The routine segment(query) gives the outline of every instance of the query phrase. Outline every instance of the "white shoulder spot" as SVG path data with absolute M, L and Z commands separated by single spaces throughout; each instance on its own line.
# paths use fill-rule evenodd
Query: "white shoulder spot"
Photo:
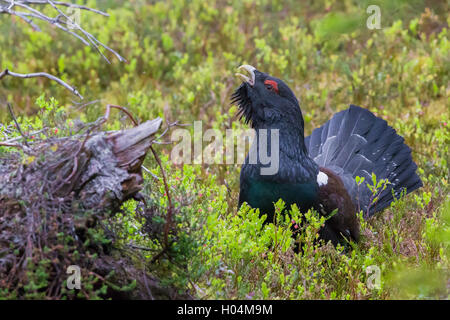
M 328 181 L 328 177 L 327 174 L 323 173 L 324 172 L 319 171 L 319 174 L 317 176 L 317 182 L 319 186 L 319 187 L 325 185 L 327 185 Z

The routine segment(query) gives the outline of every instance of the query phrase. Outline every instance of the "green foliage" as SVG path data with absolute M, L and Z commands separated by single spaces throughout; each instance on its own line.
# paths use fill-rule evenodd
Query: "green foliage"
M 319 241 L 317 232 L 326 220 L 311 210 L 302 215 L 295 206 L 289 211 L 290 215 L 281 215 L 285 204 L 281 200 L 275 204 L 277 213 L 276 224 L 263 224 L 264 216 L 260 217 L 260 213 L 244 205 L 236 215 L 230 215 L 225 219 L 213 218 L 214 223 L 208 226 L 208 245 L 201 252 L 201 262 L 207 272 L 203 275 L 203 284 L 196 289 L 203 298 L 251 299 L 337 299 L 382 297 L 381 292 L 370 292 L 365 285 L 366 276 L 364 268 L 374 261 L 375 250 L 370 250 L 364 256 L 357 248 L 345 254 L 342 247 L 334 248 L 330 243 L 325 245 Z M 299 253 L 294 253 L 293 248 L 300 245 Z

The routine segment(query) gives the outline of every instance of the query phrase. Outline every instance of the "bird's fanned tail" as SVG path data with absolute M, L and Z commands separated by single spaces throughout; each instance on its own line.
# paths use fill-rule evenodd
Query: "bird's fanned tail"
M 369 111 L 351 104 L 349 108 L 338 113 L 321 127 L 314 130 L 311 135 L 304 140 L 310 157 L 321 167 L 329 168 L 340 176 L 356 207 L 371 215 L 387 207 L 394 200 L 393 193 L 397 199 L 405 189 L 408 194 L 423 185 L 416 172 L 417 166 L 412 160 L 410 148 L 404 144 L 404 140 L 401 136 L 397 135 L 395 130 L 388 125 L 386 121 L 377 117 Z M 371 204 L 372 191 L 366 185 L 372 181 L 372 172 L 376 175 L 378 181 L 382 179 L 388 179 L 390 183 L 386 189 L 378 196 L 378 200 L 375 204 Z M 358 188 L 355 181 L 356 176 L 365 177 L 365 182 Z

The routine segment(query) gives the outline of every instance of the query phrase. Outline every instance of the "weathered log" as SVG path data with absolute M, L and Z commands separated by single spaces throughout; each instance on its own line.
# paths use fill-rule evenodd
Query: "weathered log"
M 60 202 L 77 202 L 81 204 L 84 210 L 114 210 L 123 202 L 138 193 L 141 188 L 142 178 L 141 165 L 152 143 L 154 135 L 160 127 L 162 120 L 158 118 L 130 129 L 110 133 L 98 132 L 89 137 L 71 138 L 50 145 L 36 146 L 40 154 L 30 155 L 25 161 L 15 162 L 11 159 L 0 159 L 0 204 L 8 201 L 12 203 L 16 200 L 31 200 L 35 197 L 30 193 L 40 191 L 34 196 L 41 196 L 45 195 L 51 199 L 58 198 Z
M 103 280 L 114 270 L 116 275 L 108 281 L 117 285 L 126 284 L 136 278 L 138 289 L 125 293 L 108 289 L 107 297 L 148 299 L 173 296 L 171 289 L 159 287 L 158 281 L 145 272 L 138 270 L 125 256 L 117 258 L 112 252 L 115 248 L 113 244 L 105 246 L 103 240 L 91 236 L 94 231 L 104 228 L 97 221 L 107 220 L 108 214 L 116 212 L 124 201 L 137 195 L 143 182 L 141 166 L 161 124 L 162 120 L 158 118 L 130 129 L 112 132 L 94 131 L 98 127 L 98 123 L 83 135 L 63 138 L 52 138 L 31 144 L 21 153 L 0 153 L 0 290 L 3 294 L 27 298 L 28 291 L 23 289 L 29 284 L 29 276 L 33 277 L 30 267 L 39 265 L 44 261 L 50 262 L 45 268 L 49 283 L 48 287 L 34 290 L 48 298 L 59 299 L 63 294 L 63 283 L 67 277 L 65 271 L 68 266 L 76 265 L 81 268 L 84 276 L 93 274 Z M 104 233 L 103 238 L 109 241 L 114 239 L 115 235 Z M 92 252 L 99 256 L 93 260 Z M 89 299 L 89 292 L 84 293 Z

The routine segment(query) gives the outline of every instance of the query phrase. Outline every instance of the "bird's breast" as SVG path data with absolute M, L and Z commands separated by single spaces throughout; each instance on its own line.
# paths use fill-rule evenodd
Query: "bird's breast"
M 304 212 L 316 205 L 318 200 L 318 188 L 317 183 L 313 182 L 301 183 L 278 183 L 271 181 L 249 181 L 247 185 L 246 196 L 242 200 L 247 202 L 252 208 L 259 208 L 262 214 L 268 214 L 268 220 L 270 223 L 273 218 L 274 208 L 274 203 L 281 199 L 286 203 L 286 207 L 288 208 L 295 203 L 303 213 Z

